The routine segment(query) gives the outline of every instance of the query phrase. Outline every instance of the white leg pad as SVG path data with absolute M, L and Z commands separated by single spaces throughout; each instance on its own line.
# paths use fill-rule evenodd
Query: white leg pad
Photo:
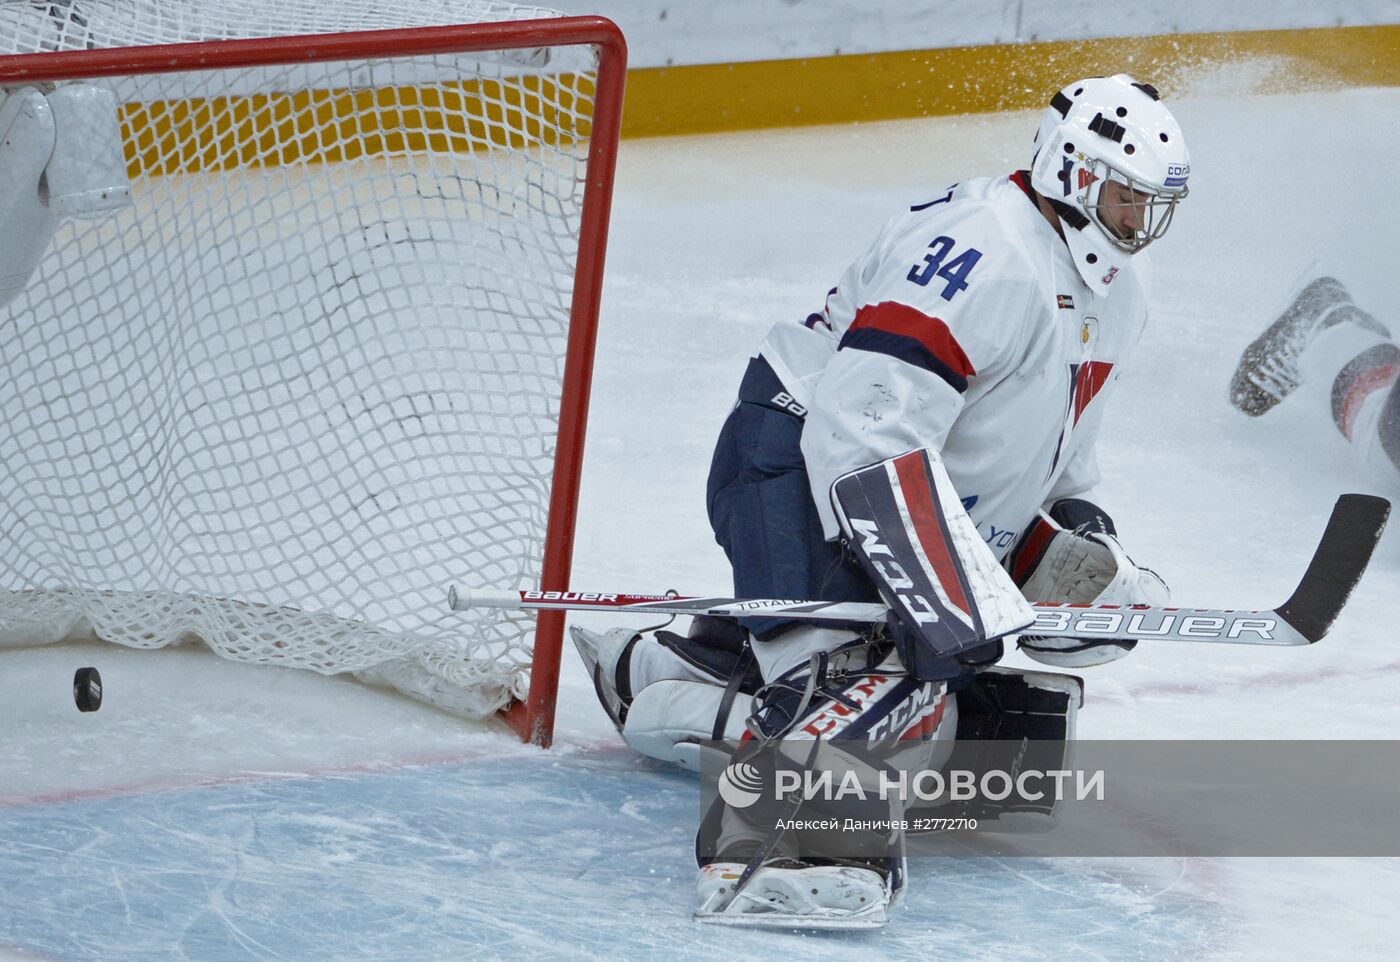
M 712 686 L 724 683 L 690 663 L 660 642 L 652 635 L 644 635 L 634 644 L 628 659 L 628 670 L 631 690 L 635 694 L 656 683 L 669 680 L 688 681 Z M 615 658 L 610 669 L 616 671 L 617 660 Z
M 668 679 L 653 683 L 635 693 L 622 734 L 628 745 L 642 754 L 695 771 L 699 770 L 701 756 L 699 742 L 710 740 L 724 689 L 712 683 Z M 739 739 L 744 732 L 744 721 L 753 710 L 751 696 L 738 694 L 731 708 L 725 732 L 726 739 Z
M 809 625 L 803 625 L 787 631 L 772 640 L 751 640 L 751 646 L 765 682 L 771 681 L 793 668 L 808 661 L 813 654 L 821 652 L 831 652 L 856 638 L 850 630 L 826 628 Z

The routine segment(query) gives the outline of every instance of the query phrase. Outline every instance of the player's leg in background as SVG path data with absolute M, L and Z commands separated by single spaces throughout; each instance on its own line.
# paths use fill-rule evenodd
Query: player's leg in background
M 1367 462 L 1400 473 L 1400 346 L 1387 342 L 1366 349 L 1345 364 L 1332 380 L 1331 409 L 1334 422 Z
M 1341 281 L 1325 276 L 1309 282 L 1284 311 L 1243 353 L 1230 386 L 1231 403 L 1244 413 L 1255 417 L 1266 413 L 1304 383 L 1330 384 L 1331 412 L 1334 424 L 1368 462 L 1400 472 L 1400 387 L 1400 351 L 1386 326 L 1355 303 Z

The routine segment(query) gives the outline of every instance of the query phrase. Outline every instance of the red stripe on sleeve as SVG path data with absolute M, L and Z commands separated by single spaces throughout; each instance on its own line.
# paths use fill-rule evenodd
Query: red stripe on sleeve
M 944 588 L 949 600 L 971 618 L 972 609 L 962 589 L 956 566 L 933 503 L 932 481 L 923 467 L 923 454 L 918 450 L 896 458 L 893 462 L 907 508 L 925 554 L 934 568 L 936 576 Z
M 907 305 L 886 301 L 860 308 L 850 326 L 851 330 L 869 328 L 915 339 L 946 366 L 964 378 L 976 375 L 976 371 L 944 321 Z

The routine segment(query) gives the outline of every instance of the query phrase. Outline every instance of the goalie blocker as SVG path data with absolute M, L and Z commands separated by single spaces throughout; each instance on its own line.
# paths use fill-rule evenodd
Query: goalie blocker
M 916 450 L 842 476 L 832 485 L 832 504 L 844 537 L 865 572 L 877 586 L 892 611 L 886 625 L 906 670 L 923 681 L 953 678 L 969 663 L 991 663 L 1001 655 L 996 640 L 1029 627 L 1036 616 L 1013 581 L 993 555 L 966 512 L 942 464 L 923 450 Z

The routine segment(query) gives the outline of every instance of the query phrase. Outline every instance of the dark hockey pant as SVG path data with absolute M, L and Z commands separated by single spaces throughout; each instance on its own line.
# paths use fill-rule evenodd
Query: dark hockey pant
M 878 602 L 879 592 L 840 543 L 825 541 L 800 448 L 803 419 L 775 400 L 786 391 L 765 360 L 756 357 L 749 362 L 736 405 L 722 428 L 714 453 L 707 488 L 707 506 L 712 527 L 732 566 L 735 594 L 740 597 L 800 600 Z M 794 623 L 777 619 L 746 619 L 743 624 L 760 640 L 773 637 Z

